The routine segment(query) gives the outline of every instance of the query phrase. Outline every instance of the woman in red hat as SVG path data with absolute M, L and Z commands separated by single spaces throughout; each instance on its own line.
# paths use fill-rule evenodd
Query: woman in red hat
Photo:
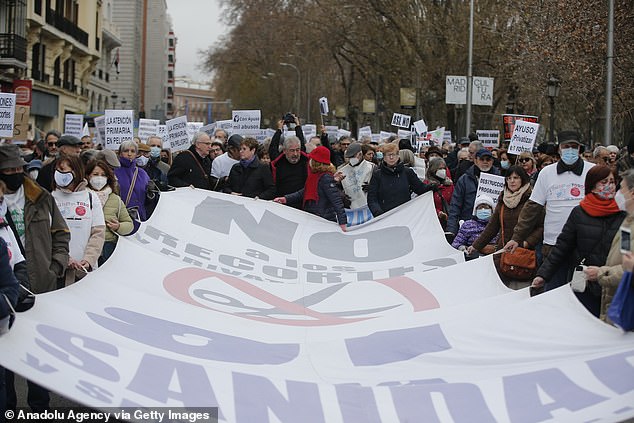
M 342 230 L 346 231 L 347 220 L 341 193 L 338 188 L 333 175 L 337 171 L 330 161 L 330 153 L 329 149 L 323 146 L 317 146 L 309 155 L 309 173 L 304 188 L 298 191 L 282 197 L 275 198 L 274 201 L 282 204 L 293 204 L 301 202 L 303 210 L 331 221 L 338 222 Z

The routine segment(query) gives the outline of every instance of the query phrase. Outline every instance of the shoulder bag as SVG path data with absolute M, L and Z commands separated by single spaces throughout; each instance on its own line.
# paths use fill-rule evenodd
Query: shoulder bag
M 128 191 L 125 202 L 126 209 L 127 209 L 129 214 L 133 221 L 139 222 L 141 221 L 139 213 L 138 206 L 129 207 L 128 205 L 130 201 L 138 174 L 138 168 L 135 168 L 135 171 Z
M 533 279 L 535 275 L 537 266 L 536 259 L 536 255 L 535 251 L 520 247 L 517 247 L 513 253 L 507 252 L 502 252 L 500 259 L 500 272 L 505 276 L 514 280 L 524 281 Z M 503 216 L 505 207 L 503 203 L 500 212 L 501 230 L 503 243 L 505 239 L 504 234 L 504 227 Z

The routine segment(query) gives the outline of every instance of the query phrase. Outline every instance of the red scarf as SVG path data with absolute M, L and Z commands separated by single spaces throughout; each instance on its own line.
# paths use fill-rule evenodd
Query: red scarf
M 308 200 L 319 201 L 318 189 L 318 185 L 319 181 L 324 174 L 328 174 L 332 175 L 332 172 L 323 172 L 315 173 L 309 170 L 304 189 L 303 206 Z
M 587 195 L 581 200 L 580 205 L 585 212 L 594 217 L 598 217 L 605 216 L 613 214 L 618 213 L 620 210 L 615 200 L 611 199 L 605 200 L 601 199 L 593 193 Z

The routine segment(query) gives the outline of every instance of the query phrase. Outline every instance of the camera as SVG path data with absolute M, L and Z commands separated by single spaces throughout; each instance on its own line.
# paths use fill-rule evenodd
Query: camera
M 295 123 L 295 118 L 293 114 L 289 112 L 284 115 L 283 120 L 284 124 L 291 124 Z

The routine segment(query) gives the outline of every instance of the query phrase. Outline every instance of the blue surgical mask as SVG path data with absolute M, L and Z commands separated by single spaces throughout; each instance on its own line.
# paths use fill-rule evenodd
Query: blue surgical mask
M 481 220 L 489 220 L 490 216 L 491 218 L 492 211 L 488 208 L 482 208 L 484 209 L 480 209 L 476 210 L 476 217 Z
M 508 169 L 510 166 L 510 162 L 508 161 L 501 161 L 500 164 L 503 169 Z
M 152 146 L 150 150 L 150 156 L 151 158 L 156 159 L 160 157 L 161 149 L 160 147 L 156 146 Z
M 149 160 L 149 158 L 144 156 L 140 156 L 136 158 L 136 162 L 137 166 L 144 167 L 146 166 Z
M 579 156 L 579 150 L 575 148 L 565 148 L 561 150 L 561 159 L 565 164 L 569 166 L 573 164 L 578 160 Z
M 377 160 L 382 160 L 383 158 L 383 153 L 379 151 L 380 152 L 377 152 L 375 156 Z

